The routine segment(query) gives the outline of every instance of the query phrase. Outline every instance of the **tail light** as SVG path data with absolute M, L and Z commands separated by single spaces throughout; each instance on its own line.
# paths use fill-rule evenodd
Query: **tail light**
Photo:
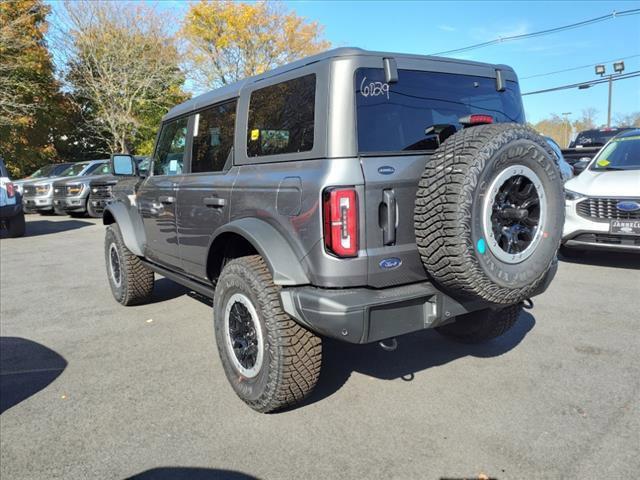
M 9 198 L 13 198 L 15 195 L 16 189 L 14 184 L 10 182 L 6 184 L 6 189 L 7 195 Z
M 494 118 L 490 115 L 480 114 L 473 114 L 466 116 L 459 119 L 459 123 L 465 126 L 468 126 L 484 124 L 490 124 L 494 122 Z
M 358 248 L 358 213 L 357 195 L 354 188 L 332 188 L 324 191 L 323 196 L 323 208 L 324 238 L 326 250 L 340 257 L 353 257 L 357 256 Z

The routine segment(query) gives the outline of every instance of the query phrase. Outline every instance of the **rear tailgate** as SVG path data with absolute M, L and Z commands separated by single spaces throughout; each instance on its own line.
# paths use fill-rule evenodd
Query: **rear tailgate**
M 413 226 L 413 213 L 418 181 L 424 169 L 426 158 L 425 154 L 417 156 L 399 156 L 362 158 L 361 163 L 365 179 L 366 242 L 368 259 L 368 284 L 379 288 L 424 280 L 426 275 L 417 250 Z
M 358 147 L 365 183 L 365 209 L 366 249 L 368 257 L 368 284 L 374 287 L 384 287 L 424 280 L 426 275 L 417 250 L 414 231 L 413 212 L 418 183 L 428 157 L 446 137 L 463 127 L 458 120 L 471 114 L 489 115 L 497 122 L 525 122 L 519 88 L 514 80 L 506 80 L 504 91 L 498 91 L 495 77 L 399 69 L 397 83 L 385 83 L 384 69 L 380 68 L 361 68 L 356 71 L 355 82 L 356 95 Z

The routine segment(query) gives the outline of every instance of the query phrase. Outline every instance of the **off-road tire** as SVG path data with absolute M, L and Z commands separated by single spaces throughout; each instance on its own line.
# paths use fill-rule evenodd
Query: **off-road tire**
M 254 410 L 265 413 L 275 411 L 299 403 L 312 391 L 317 382 L 321 367 L 322 347 L 321 338 L 298 324 L 283 310 L 280 300 L 280 287 L 274 284 L 270 271 L 262 258 L 258 255 L 236 258 L 226 264 L 217 282 L 214 297 L 214 326 L 217 345 L 224 371 L 236 394 Z M 233 352 L 228 348 L 225 329 L 225 308 L 234 294 L 240 294 L 248 298 L 256 311 L 261 330 L 263 342 L 263 356 L 260 369 L 254 377 L 248 378 L 234 365 Z
M 472 344 L 485 342 L 500 336 L 507 332 L 516 322 L 522 309 L 522 304 L 508 306 L 498 310 L 490 309 L 483 310 L 470 313 L 457 317 L 454 322 L 436 328 L 437 331 L 443 335 L 454 339 L 459 342 Z
M 154 285 L 154 272 L 144 265 L 139 258 L 128 249 L 123 242 L 121 233 L 116 223 L 107 226 L 105 238 L 105 261 L 108 280 L 115 300 L 121 304 L 127 306 L 143 304 L 148 302 L 151 298 Z M 120 285 L 115 282 L 111 269 L 111 250 L 112 246 L 116 249 L 119 260 L 120 270 Z
M 8 236 L 12 238 L 16 238 L 24 236 L 26 227 L 25 218 L 24 213 L 21 213 L 7 221 L 7 228 Z
M 492 124 L 463 129 L 447 139 L 428 160 L 418 188 L 414 213 L 414 223 L 417 246 L 426 272 L 435 283 L 452 296 L 462 299 L 481 300 L 497 304 L 516 304 L 531 296 L 545 278 L 547 272 L 556 258 L 564 221 L 564 201 L 561 177 L 554 155 L 546 141 L 530 128 L 516 124 Z M 529 256 L 519 263 L 504 262 L 485 246 L 483 223 L 483 203 L 493 182 L 503 172 L 522 164 L 536 174 L 542 184 L 546 205 L 546 224 Z

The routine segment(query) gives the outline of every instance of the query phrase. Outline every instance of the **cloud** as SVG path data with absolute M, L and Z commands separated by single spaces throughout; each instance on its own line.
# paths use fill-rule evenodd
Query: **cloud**
M 443 31 L 448 32 L 454 32 L 458 30 L 454 27 L 449 25 L 443 24 L 442 25 L 438 25 L 437 28 Z

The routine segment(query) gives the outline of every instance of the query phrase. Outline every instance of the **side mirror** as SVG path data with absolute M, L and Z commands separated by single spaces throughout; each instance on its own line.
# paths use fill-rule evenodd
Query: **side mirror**
M 119 176 L 138 176 L 137 163 L 132 155 L 118 153 L 120 154 L 112 154 L 110 162 L 111 162 L 111 169 L 114 175 Z

